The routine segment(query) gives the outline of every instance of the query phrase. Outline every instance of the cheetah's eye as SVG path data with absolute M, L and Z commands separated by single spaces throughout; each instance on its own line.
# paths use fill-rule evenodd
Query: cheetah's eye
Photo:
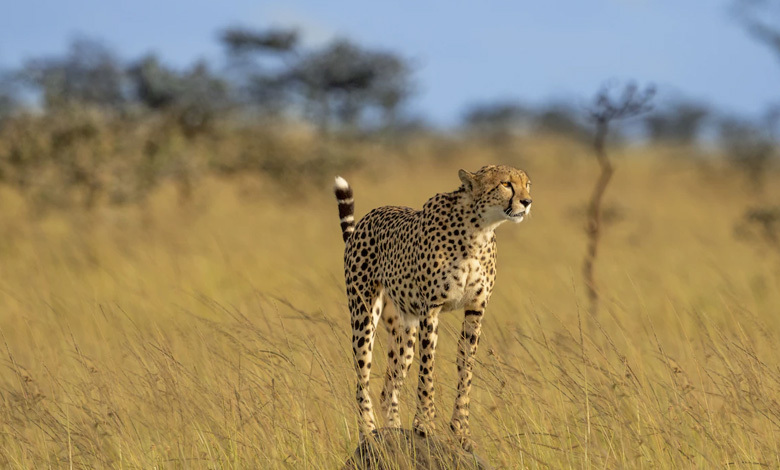
M 509 182 L 501 182 L 501 185 L 507 188 L 510 188 L 511 187 L 511 183 Z

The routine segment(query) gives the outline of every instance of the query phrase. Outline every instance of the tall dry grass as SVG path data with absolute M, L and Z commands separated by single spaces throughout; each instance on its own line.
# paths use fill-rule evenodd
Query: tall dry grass
M 342 244 L 328 174 L 319 182 L 289 180 L 285 188 L 260 179 L 202 179 L 189 204 L 181 206 L 174 186 L 164 185 L 143 205 L 32 215 L 25 201 L 7 189 L 0 194 L 0 333 L 3 367 L 0 376 L 0 468 L 338 468 L 357 443 L 349 326 L 341 270 Z M 354 186 L 359 215 L 382 203 L 419 206 L 434 193 L 455 189 L 457 168 L 500 162 L 527 168 L 534 182 L 534 213 L 524 224 L 499 228 L 499 278 L 485 320 L 473 389 L 472 428 L 481 453 L 498 468 L 775 468 L 780 466 L 780 315 L 780 252 L 735 239 L 734 226 L 756 196 L 715 163 L 698 164 L 676 158 L 677 152 L 635 148 L 617 156 L 617 173 L 606 197 L 609 219 L 597 268 L 604 301 L 601 317 L 586 314 L 580 270 L 585 241 L 584 208 L 596 170 L 586 147 L 533 140 L 497 151 L 467 141 L 435 156 L 427 147 L 417 160 L 386 155 L 355 174 L 345 174 Z M 444 431 L 455 394 L 454 352 L 461 316 L 454 312 L 443 317 L 436 383 L 439 427 Z M 408 426 L 414 406 L 414 373 L 403 391 L 402 418 Z M 385 359 L 375 361 L 372 391 L 378 395 Z M 763 197 L 777 199 L 780 185 L 774 184 Z M 384 337 L 377 353 L 384 356 Z

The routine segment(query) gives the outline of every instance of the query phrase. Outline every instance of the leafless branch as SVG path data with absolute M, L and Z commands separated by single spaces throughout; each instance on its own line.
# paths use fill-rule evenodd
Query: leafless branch
M 651 101 L 655 93 L 654 87 L 650 86 L 640 91 L 636 84 L 628 83 L 617 98 L 613 96 L 609 87 L 603 87 L 596 96 L 593 104 L 588 110 L 588 115 L 596 126 L 593 144 L 596 157 L 601 170 L 590 199 L 588 210 L 586 231 L 588 236 L 588 244 L 583 266 L 583 274 L 590 304 L 591 314 L 595 316 L 598 312 L 599 296 L 594 274 L 594 266 L 597 258 L 599 242 L 601 233 L 602 201 L 607 186 L 611 179 L 614 169 L 608 157 L 606 149 L 606 139 L 608 135 L 610 122 L 634 117 L 647 112 L 652 108 Z

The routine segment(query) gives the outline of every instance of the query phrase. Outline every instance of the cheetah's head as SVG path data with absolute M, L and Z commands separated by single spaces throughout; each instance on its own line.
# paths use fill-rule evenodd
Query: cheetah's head
M 498 224 L 508 220 L 517 223 L 521 222 L 530 212 L 532 200 L 530 194 L 531 183 L 529 177 L 524 171 L 505 165 L 488 165 L 473 173 L 463 170 L 458 171 L 464 190 L 472 196 L 475 211 L 487 224 Z

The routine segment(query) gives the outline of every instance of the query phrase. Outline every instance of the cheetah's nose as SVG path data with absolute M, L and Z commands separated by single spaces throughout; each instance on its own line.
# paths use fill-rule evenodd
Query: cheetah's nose
M 528 207 L 532 202 L 532 199 L 528 198 L 529 199 L 523 199 L 519 201 L 524 205 L 524 207 Z

